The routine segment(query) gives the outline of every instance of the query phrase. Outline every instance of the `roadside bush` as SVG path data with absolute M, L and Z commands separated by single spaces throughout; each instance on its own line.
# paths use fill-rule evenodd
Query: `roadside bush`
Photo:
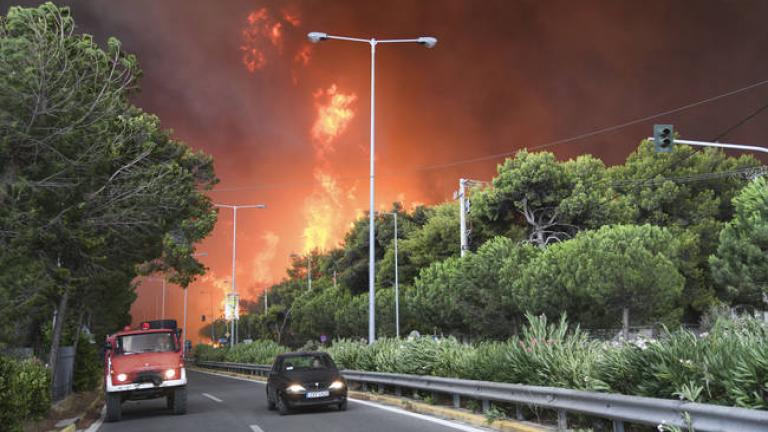
M 215 348 L 209 345 L 201 344 L 196 345 L 193 351 L 193 356 L 196 362 L 201 361 L 210 361 L 248 363 L 259 364 L 271 364 L 277 355 L 291 350 L 269 340 L 257 340 L 248 344 L 237 344 L 231 348 L 227 347 Z
M 203 344 L 199 344 L 194 347 L 193 352 L 193 356 L 196 362 L 201 361 L 225 361 L 225 358 L 228 351 L 227 347 L 216 348 L 210 345 Z
M 602 356 L 602 348 L 598 342 L 590 340 L 578 327 L 570 330 L 564 317 L 557 323 L 549 323 L 544 316 L 536 317 L 527 315 L 528 324 L 522 328 L 520 336 L 511 338 L 503 342 L 484 342 L 477 344 L 472 355 L 462 360 L 463 365 L 454 376 L 469 379 L 526 384 L 530 385 L 562 387 L 594 391 L 607 390 L 607 385 L 597 376 L 597 360 Z
M 49 386 L 50 382 L 50 375 L 42 363 L 35 359 L 19 361 L 0 356 L 0 423 L 6 431 L 20 431 L 23 421 L 40 417 L 46 413 L 50 406 Z
M 290 350 L 270 340 L 257 340 L 248 344 L 240 343 L 229 349 L 225 356 L 225 361 L 242 363 L 263 364 L 271 364 L 277 355 Z
M 615 392 L 630 395 L 679 399 L 757 409 L 768 409 L 768 325 L 752 318 L 735 320 L 721 317 L 713 324 L 709 333 L 700 336 L 686 330 L 667 332 L 658 340 L 615 345 L 592 340 L 577 327 L 571 328 L 564 317 L 554 324 L 545 317 L 527 315 L 528 324 L 522 328 L 519 335 L 502 342 L 484 342 L 474 345 L 463 344 L 453 338 L 435 339 L 424 337 L 409 339 L 382 338 L 370 346 L 366 342 L 342 339 L 325 349 L 334 359 L 339 368 L 396 373 L 440 376 L 596 391 Z M 197 359 L 269 364 L 276 354 L 289 350 L 270 341 L 258 341 L 249 345 L 241 344 L 230 350 L 198 345 L 194 352 Z
M 607 350 L 599 369 L 612 390 L 620 393 L 663 398 L 676 398 L 701 402 L 757 409 L 768 409 L 768 327 L 756 319 L 719 319 L 708 334 L 698 336 L 687 330 L 680 330 L 666 334 L 658 340 L 639 345 L 626 344 L 618 348 Z
M 99 356 L 97 345 L 91 342 L 89 337 L 81 336 L 77 348 L 75 359 L 73 382 L 73 391 L 80 392 L 93 390 L 99 385 L 101 376 L 102 366 L 102 360 Z
M 332 346 L 325 349 L 332 357 L 337 366 L 341 369 L 351 369 L 364 370 L 361 365 L 368 362 L 362 358 L 367 355 L 367 344 L 348 339 L 335 340 Z

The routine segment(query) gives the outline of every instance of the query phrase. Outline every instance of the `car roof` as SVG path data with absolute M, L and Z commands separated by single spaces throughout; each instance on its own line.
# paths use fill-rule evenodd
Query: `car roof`
M 280 358 L 292 357 L 309 356 L 314 356 L 318 355 L 323 356 L 328 356 L 330 355 L 326 352 L 314 351 L 304 351 L 300 352 L 292 352 L 279 354 L 277 357 Z

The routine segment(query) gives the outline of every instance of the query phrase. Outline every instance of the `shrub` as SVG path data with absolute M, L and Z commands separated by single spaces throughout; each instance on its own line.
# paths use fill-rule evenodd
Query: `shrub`
M 203 344 L 199 344 L 195 346 L 193 352 L 193 356 L 196 362 L 203 361 L 225 361 L 225 358 L 228 351 L 227 347 L 216 348 L 210 345 Z
M 606 352 L 599 369 L 612 390 L 620 393 L 654 397 L 687 399 L 694 401 L 758 409 L 768 409 L 768 326 L 754 319 L 729 320 L 720 318 L 709 333 L 699 337 L 686 329 L 668 333 L 658 340 L 641 346 L 626 344 Z
M 73 390 L 77 392 L 94 390 L 99 385 L 101 376 L 102 364 L 96 344 L 91 342 L 89 337 L 81 336 L 77 348 L 75 359 L 73 382 Z
M 237 344 L 228 351 L 225 356 L 225 361 L 242 363 L 265 364 L 271 364 L 277 355 L 290 350 L 270 340 L 257 340 L 248 344 Z
M 269 340 L 258 340 L 248 344 L 236 344 L 233 348 L 226 347 L 216 348 L 209 345 L 201 344 L 196 345 L 193 351 L 193 356 L 196 362 L 201 361 L 211 361 L 262 364 L 271 364 L 276 356 L 281 353 L 289 351 L 289 349 Z
M 7 431 L 20 431 L 23 421 L 40 417 L 46 413 L 50 406 L 50 397 L 49 392 L 50 376 L 48 371 L 40 361 L 34 359 L 19 361 L 0 356 L 0 422 Z

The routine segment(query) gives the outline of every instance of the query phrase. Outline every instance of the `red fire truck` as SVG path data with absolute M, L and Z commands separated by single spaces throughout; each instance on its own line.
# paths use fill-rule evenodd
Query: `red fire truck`
M 106 420 L 112 422 L 121 420 L 121 404 L 128 400 L 139 400 L 166 397 L 167 407 L 175 414 L 186 414 L 186 391 L 187 379 L 182 350 L 180 333 L 174 320 L 144 321 L 137 330 L 128 328 L 107 337 L 105 348 L 105 356 L 104 379 L 107 409 Z

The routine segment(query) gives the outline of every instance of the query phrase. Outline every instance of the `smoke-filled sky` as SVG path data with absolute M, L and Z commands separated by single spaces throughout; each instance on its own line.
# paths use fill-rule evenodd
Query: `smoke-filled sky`
M 513 0 L 283 1 L 249 0 L 205 1 L 177 0 L 86 1 L 56 2 L 71 5 L 80 31 L 93 34 L 101 41 L 113 35 L 138 57 L 145 73 L 135 103 L 158 116 L 177 138 L 214 156 L 220 183 L 210 195 L 217 204 L 268 204 L 268 209 L 238 211 L 237 285 L 244 298 L 254 298 L 267 286 L 283 277 L 290 253 L 336 246 L 352 221 L 367 209 L 370 58 L 368 45 L 329 41 L 314 46 L 305 39 L 309 30 L 356 37 L 396 38 L 429 35 L 440 39 L 434 50 L 415 45 L 380 45 L 377 51 L 377 206 L 384 208 L 399 200 L 407 206 L 448 200 L 460 177 L 490 179 L 502 157 L 484 158 L 575 136 L 683 106 L 767 79 L 768 1 L 517 1 Z M 653 122 L 672 122 L 683 138 L 711 140 L 768 103 L 767 85 L 669 116 L 547 148 L 562 158 L 593 152 L 609 164 L 620 163 L 651 130 Z M 231 278 L 232 211 L 222 209 L 215 232 L 198 248 L 210 272 L 190 288 L 189 335 L 196 336 L 202 315 L 221 314 L 220 304 Z M 721 141 L 760 145 L 768 143 L 767 110 L 724 137 Z M 139 298 L 132 310 L 135 320 L 154 318 L 160 305 L 160 282 L 146 281 L 139 289 Z M 181 319 L 181 289 L 169 286 L 166 315 Z M 0 1 L 0 14 L 18 2 Z

